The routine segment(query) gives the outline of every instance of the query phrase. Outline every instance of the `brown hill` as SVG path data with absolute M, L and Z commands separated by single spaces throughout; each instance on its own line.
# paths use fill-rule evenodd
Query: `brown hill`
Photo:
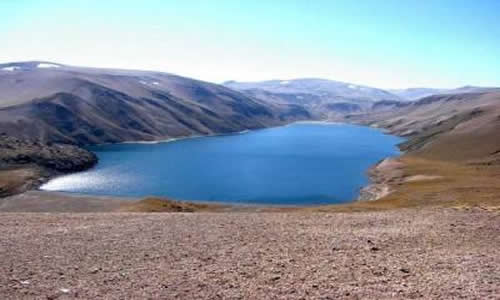
M 155 140 L 181 136 L 234 132 L 276 125 L 289 121 L 306 119 L 310 118 L 309 113 L 300 106 L 283 104 L 269 104 L 219 85 L 158 72 L 82 68 L 43 62 L 0 64 L 0 131 L 16 137 L 77 144 L 90 144 L 136 140 Z
M 392 133 L 405 136 L 409 139 L 400 146 L 406 152 L 402 157 L 383 162 L 372 170 L 375 195 L 382 196 L 380 200 L 368 203 L 358 203 L 346 209 L 373 209 L 422 206 L 430 205 L 462 207 L 478 206 L 490 209 L 500 209 L 500 92 L 432 96 L 388 111 L 362 115 L 348 115 L 348 120 L 386 129 Z
M 428 97 L 411 104 L 402 106 L 396 109 L 380 113 L 353 117 L 364 123 L 383 128 L 394 134 L 409 137 L 408 141 L 402 144 L 403 150 L 428 158 L 460 161 L 478 159 L 489 159 L 496 156 L 500 153 L 500 92 L 448 95 L 440 95 Z

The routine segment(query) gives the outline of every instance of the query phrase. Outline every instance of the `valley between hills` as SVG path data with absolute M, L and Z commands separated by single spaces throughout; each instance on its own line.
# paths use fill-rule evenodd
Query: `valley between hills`
M 0 258 L 3 270 L 0 274 L 0 297 L 66 299 L 79 297 L 86 298 L 272 298 L 293 299 L 316 298 L 460 298 L 493 299 L 500 295 L 500 238 L 500 88 L 465 87 L 455 90 L 418 89 L 391 91 L 321 79 L 305 79 L 251 83 L 228 82 L 219 85 L 158 72 L 81 68 L 46 62 L 0 64 L 0 212 Z M 194 135 L 208 135 L 271 127 L 304 120 L 344 122 L 376 127 L 406 138 L 400 147 L 404 155 L 384 160 L 368 171 L 373 183 L 361 192 L 360 200 L 348 204 L 304 207 L 233 206 L 221 204 L 190 203 L 158 198 L 124 201 L 118 198 L 60 194 L 36 191 L 36 187 L 54 176 L 87 169 L 98 163 L 96 157 L 80 146 L 129 141 L 152 141 Z
M 428 205 L 485 205 L 496 208 L 498 169 L 500 165 L 500 88 L 465 87 L 454 90 L 422 89 L 397 90 L 389 91 L 347 83 L 320 79 L 279 80 L 250 83 L 229 82 L 219 85 L 159 72 L 84 68 L 45 62 L 26 62 L 0 65 L 0 147 L 0 158 L 2 163 L 0 195 L 7 196 L 33 189 L 53 176 L 86 169 L 97 163 L 95 155 L 77 146 L 132 141 L 151 141 L 197 135 L 222 134 L 282 125 L 295 121 L 314 120 L 352 123 L 381 128 L 392 134 L 408 138 L 400 147 L 405 154 L 398 158 L 392 158 L 374 167 L 369 172 L 374 184 L 362 190 L 360 199 L 371 200 L 382 198 L 383 201 L 360 201 L 344 206 L 336 206 L 331 209 L 371 209 Z M 0 209 L 13 211 L 20 202 L 3 200 Z M 30 192 L 22 197 L 38 197 L 40 192 Z M 146 206 L 142 203 L 133 209 L 140 210 Z M 152 205 L 151 210 L 163 209 Z

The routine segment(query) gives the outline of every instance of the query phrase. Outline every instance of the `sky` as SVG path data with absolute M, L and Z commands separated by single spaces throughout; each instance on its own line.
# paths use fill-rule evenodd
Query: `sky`
M 345 1 L 339 0 L 229 1 L 219 0 L 195 1 L 146 0 L 140 1 L 112 0 L 0 0 L 0 63 L 18 61 L 41 60 L 80 66 L 138 69 L 163 71 L 218 83 L 228 80 L 253 81 L 310 77 L 331 79 L 383 88 L 432 87 L 451 88 L 467 85 L 500 86 L 500 0 L 373 0 Z

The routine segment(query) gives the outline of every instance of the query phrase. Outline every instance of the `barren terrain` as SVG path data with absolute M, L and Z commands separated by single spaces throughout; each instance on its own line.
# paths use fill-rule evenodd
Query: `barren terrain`
M 162 298 L 167 299 L 330 299 L 443 298 L 498 299 L 500 295 L 500 215 L 480 209 L 405 209 L 387 212 L 321 214 L 307 213 L 183 213 L 161 214 L 128 213 L 96 214 L 0 214 L 0 260 L 2 264 L 0 275 L 0 299 L 71 299 L 76 297 L 86 299 Z

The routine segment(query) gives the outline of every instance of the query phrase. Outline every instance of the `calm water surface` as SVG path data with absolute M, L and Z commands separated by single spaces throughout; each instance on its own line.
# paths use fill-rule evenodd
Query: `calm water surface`
M 381 132 L 373 128 L 341 124 L 296 123 L 288 126 L 254 131 L 235 135 L 195 138 L 155 144 L 121 144 L 97 146 L 90 148 L 101 159 L 96 167 L 88 171 L 56 178 L 41 187 L 45 190 L 132 197 L 152 195 L 166 196 L 178 199 L 254 204 L 277 204 L 304 205 L 348 202 L 357 197 L 360 188 L 368 183 L 367 169 L 381 159 L 399 154 L 396 145 L 401 139 Z

